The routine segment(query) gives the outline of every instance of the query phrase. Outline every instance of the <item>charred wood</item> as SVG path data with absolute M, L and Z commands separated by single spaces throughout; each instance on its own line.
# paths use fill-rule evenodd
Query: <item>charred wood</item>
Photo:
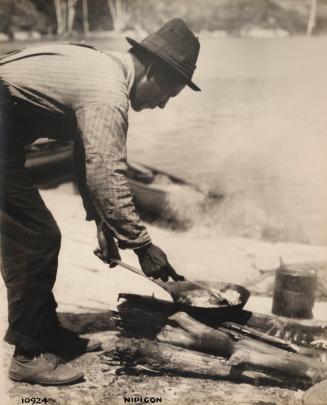
M 237 342 L 233 341 L 228 334 L 211 328 L 193 319 L 188 315 L 184 313 L 177 313 L 169 319 L 177 323 L 178 327 L 167 326 L 159 333 L 157 337 L 159 341 L 176 345 L 193 350 L 203 351 L 225 357 L 230 358 L 230 364 L 245 367 L 243 368 L 270 373 L 276 377 L 285 376 L 296 378 L 300 381 L 305 380 L 312 384 L 327 378 L 327 365 L 318 360 L 295 353 L 288 352 L 284 350 L 266 343 L 244 336 Z
M 312 340 L 319 339 L 327 339 L 327 322 L 314 320 L 298 320 L 271 315 L 267 315 L 241 310 L 232 317 L 228 322 L 232 321 L 236 324 L 246 326 L 269 335 L 277 337 L 298 345 L 309 345 Z M 158 333 L 160 329 L 160 322 L 162 322 L 170 316 L 178 311 L 178 309 L 175 304 L 167 301 L 155 299 L 154 297 L 131 294 L 120 294 L 120 298 L 124 298 L 125 302 L 119 306 L 119 312 L 124 311 L 124 321 L 128 320 L 130 308 L 137 308 L 141 311 L 147 311 L 147 320 L 156 328 Z M 225 326 L 226 320 L 216 319 L 198 319 L 203 323 L 214 328 Z M 157 314 L 150 320 L 152 312 Z M 154 320 L 158 317 L 159 321 Z

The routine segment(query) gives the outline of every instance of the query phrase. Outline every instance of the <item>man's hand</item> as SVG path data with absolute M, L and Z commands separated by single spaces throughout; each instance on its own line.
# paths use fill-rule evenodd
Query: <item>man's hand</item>
M 94 251 L 95 255 L 105 262 L 109 263 L 110 267 L 114 267 L 118 264 L 114 262 L 121 259 L 118 248 L 115 242 L 110 230 L 107 226 L 103 224 L 99 224 L 97 227 L 97 236 L 99 247 Z
M 169 263 L 166 254 L 157 246 L 151 243 L 139 249 L 134 249 L 134 251 L 138 256 L 140 265 L 144 273 L 147 277 L 160 278 L 165 282 L 168 281 L 169 277 L 176 281 L 181 281 L 185 278 L 179 275 L 178 275 Z

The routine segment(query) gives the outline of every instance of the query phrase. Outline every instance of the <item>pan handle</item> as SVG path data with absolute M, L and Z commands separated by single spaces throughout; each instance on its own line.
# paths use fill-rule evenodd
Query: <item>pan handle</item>
M 157 280 L 147 277 L 142 271 L 135 267 L 123 262 L 120 260 L 113 260 L 116 264 L 124 268 L 144 277 L 148 279 L 162 288 L 171 293 L 169 289 L 166 284 L 162 281 L 161 280 Z M 218 299 L 222 302 L 226 302 L 228 305 L 228 302 L 224 297 L 223 298 L 219 292 L 215 292 L 210 288 L 198 282 L 192 281 L 193 284 L 198 287 L 209 292 L 211 295 Z
M 149 278 L 142 272 L 143 271 L 139 269 L 124 262 L 120 260 L 113 260 L 113 262 L 120 266 L 137 274 L 146 278 Z
M 143 271 L 120 260 L 113 260 L 116 264 L 141 276 L 151 281 L 157 285 L 158 285 L 166 290 L 165 285 L 165 284 L 163 281 L 154 279 L 150 277 L 147 277 L 143 272 Z
M 154 279 L 150 277 L 147 277 L 143 272 L 143 271 L 120 260 L 113 260 L 116 264 L 141 276 L 151 281 L 162 288 L 170 293 L 169 289 L 166 283 L 163 281 L 159 279 Z

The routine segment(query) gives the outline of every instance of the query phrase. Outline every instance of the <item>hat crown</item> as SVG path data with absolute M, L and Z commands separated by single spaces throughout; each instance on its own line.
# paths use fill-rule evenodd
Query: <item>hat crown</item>
M 157 41 L 163 52 L 168 52 L 172 58 L 184 64 L 185 64 L 184 69 L 191 73 L 191 77 L 195 69 L 200 47 L 199 41 L 181 18 L 176 18 L 169 21 L 157 31 L 147 36 L 140 44 L 149 44 L 154 45 L 155 41 Z
M 191 80 L 194 71 L 196 67 L 196 63 L 200 48 L 200 44 L 198 39 L 188 27 L 182 18 L 174 18 L 165 24 L 155 32 L 150 34 L 139 43 L 134 42 L 136 41 L 126 38 L 133 46 L 140 46 L 154 54 L 168 64 L 183 76 L 189 86 L 195 90 L 200 90 Z

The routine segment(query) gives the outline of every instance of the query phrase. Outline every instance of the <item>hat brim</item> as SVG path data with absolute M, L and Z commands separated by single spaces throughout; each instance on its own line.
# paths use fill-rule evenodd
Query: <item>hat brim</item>
M 137 48 L 145 50 L 151 53 L 162 60 L 162 61 L 166 63 L 177 72 L 182 76 L 186 83 L 192 90 L 197 91 L 201 91 L 201 90 L 198 86 L 185 76 L 182 72 L 178 70 L 170 63 L 169 64 L 169 60 L 164 59 L 161 55 L 159 55 L 152 50 L 147 48 L 147 47 L 140 43 L 129 37 L 126 37 L 127 42 L 134 47 Z

